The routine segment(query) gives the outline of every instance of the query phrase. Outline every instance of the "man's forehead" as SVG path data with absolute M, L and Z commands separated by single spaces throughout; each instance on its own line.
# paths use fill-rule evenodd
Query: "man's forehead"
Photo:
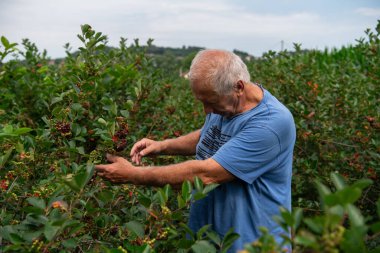
M 191 86 L 193 93 L 198 93 L 202 94 L 207 93 L 213 93 L 214 91 L 214 87 L 211 85 L 201 81 L 195 81 L 197 82 L 192 82 Z
M 215 91 L 213 87 L 210 86 L 192 85 L 192 90 L 193 94 L 197 100 L 203 101 L 207 101 L 214 98 L 218 96 L 217 92 Z

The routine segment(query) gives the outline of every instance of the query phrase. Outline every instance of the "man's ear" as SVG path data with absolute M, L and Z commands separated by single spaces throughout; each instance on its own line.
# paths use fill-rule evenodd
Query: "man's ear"
M 243 92 L 245 87 L 245 85 L 243 81 L 242 80 L 238 80 L 236 84 L 235 83 L 234 88 L 235 92 L 239 93 L 239 94 Z

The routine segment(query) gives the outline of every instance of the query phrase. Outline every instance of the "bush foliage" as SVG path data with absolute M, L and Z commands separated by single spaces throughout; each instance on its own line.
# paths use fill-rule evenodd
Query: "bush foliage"
M 162 57 L 148 53 L 153 44 L 151 39 L 142 47 L 136 39 L 129 46 L 126 39 L 121 38 L 119 48 L 106 47 L 108 37 L 84 24 L 78 37 L 83 45 L 75 52 L 66 44 L 66 57 L 59 61 L 53 61 L 26 38 L 20 46 L 1 37 L 0 60 L 0 251 L 9 252 L 226 252 L 238 235 L 231 231 L 222 238 L 206 226 L 195 234 L 186 226 L 189 203 L 204 196 L 218 185 L 205 185 L 197 178 L 194 183 L 184 182 L 181 189 L 141 187 L 130 185 L 112 185 L 94 175 L 94 164 L 104 162 L 104 153 L 112 153 L 127 157 L 133 143 L 143 137 L 158 139 L 173 138 L 203 126 L 203 113 L 200 105 L 193 100 L 188 81 L 178 74 L 187 70 L 192 55 L 179 57 L 172 54 Z M 284 243 L 291 243 L 294 252 L 378 252 L 380 225 L 379 178 L 380 174 L 380 102 L 379 96 L 380 74 L 380 22 L 376 31 L 366 30 L 366 37 L 358 40 L 356 45 L 326 51 L 304 50 L 295 43 L 295 51 L 267 52 L 261 58 L 246 59 L 253 81 L 260 83 L 283 102 L 293 113 L 297 127 L 297 140 L 294 155 L 293 196 L 293 211 L 281 210 L 281 216 L 275 218 L 280 225 L 292 230 L 292 238 L 285 238 Z M 246 247 L 245 252 L 281 252 L 282 248 L 263 227 L 261 238 Z M 187 158 L 167 156 L 145 159 L 144 164 L 165 164 L 178 162 Z M 12 60 L 3 62 L 8 55 L 14 55 Z

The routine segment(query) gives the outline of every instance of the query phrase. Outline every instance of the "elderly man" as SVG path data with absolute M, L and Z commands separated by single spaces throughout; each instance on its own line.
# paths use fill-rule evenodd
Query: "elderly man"
M 197 175 L 205 184 L 216 183 L 221 184 L 203 199 L 192 203 L 190 211 L 189 226 L 195 231 L 207 224 L 212 224 L 212 229 L 222 236 L 232 227 L 241 236 L 233 245 L 229 252 L 235 252 L 243 248 L 245 244 L 256 240 L 260 235 L 259 226 L 266 226 L 279 242 L 284 231 L 271 218 L 279 213 L 279 205 L 291 210 L 291 191 L 292 157 L 296 134 L 293 117 L 287 108 L 260 85 L 251 82 L 247 67 L 237 55 L 223 50 L 204 50 L 195 55 L 190 70 L 190 85 L 196 99 L 202 102 L 206 116 L 203 128 L 178 138 L 158 141 L 143 138 L 132 147 L 131 154 L 132 163 L 140 165 L 142 157 L 155 154 L 180 155 L 196 155 L 196 159 L 172 165 L 141 168 L 133 165 L 122 157 L 107 156 L 111 164 L 95 166 L 99 175 L 113 182 L 160 186 L 167 184 L 179 185 L 185 180 L 193 180 Z

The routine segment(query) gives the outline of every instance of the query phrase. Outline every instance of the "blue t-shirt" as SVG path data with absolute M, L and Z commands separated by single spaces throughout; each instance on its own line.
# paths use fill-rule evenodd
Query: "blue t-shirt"
M 287 233 L 271 218 L 279 213 L 279 205 L 291 211 L 291 185 L 293 150 L 296 137 L 296 132 L 293 118 L 289 110 L 264 88 L 264 96 L 262 100 L 255 108 L 229 118 L 214 114 L 208 114 L 204 125 L 201 131 L 201 137 L 196 149 L 196 158 L 201 160 L 211 158 L 217 162 L 225 169 L 237 177 L 237 179 L 220 185 L 202 199 L 191 204 L 189 226 L 193 231 L 197 231 L 203 226 L 207 224 L 222 237 L 232 227 L 240 236 L 228 252 L 236 252 L 243 249 L 245 244 L 255 241 L 260 235 L 259 227 L 264 226 L 268 228 L 270 233 L 275 236 L 277 241 L 281 241 L 280 234 Z

